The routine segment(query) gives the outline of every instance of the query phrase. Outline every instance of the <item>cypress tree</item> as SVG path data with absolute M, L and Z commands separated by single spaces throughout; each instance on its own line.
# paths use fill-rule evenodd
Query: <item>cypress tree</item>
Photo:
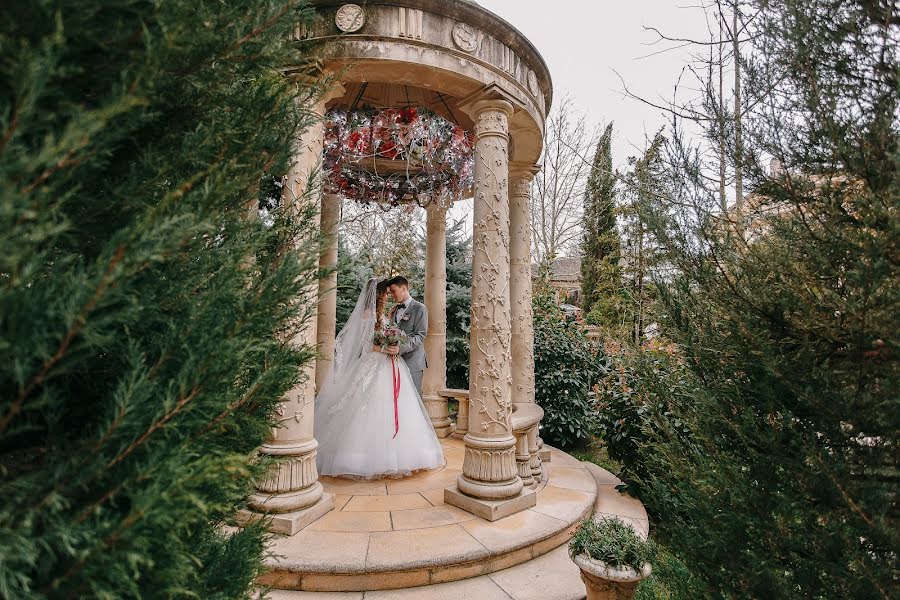
M 262 466 L 251 459 L 274 425 L 273 411 L 312 353 L 288 343 L 313 308 L 296 302 L 303 288 L 316 280 L 317 234 L 308 202 L 291 211 L 275 203 L 265 223 L 253 215 L 288 167 L 294 140 L 310 118 L 293 100 L 315 90 L 293 86 L 281 71 L 304 62 L 288 36 L 312 14 L 292 0 L 208 2 L 112 0 L 78 0 L 71 2 L 11 2 L 0 7 L 0 419 L 0 598 L 248 598 L 264 546 L 263 530 L 255 526 L 226 536 L 221 525 L 241 506 Z
M 591 322 L 599 325 L 614 326 L 617 320 L 616 315 L 621 286 L 619 234 L 616 225 L 616 176 L 613 170 L 611 142 L 613 127 L 611 122 L 606 128 L 598 143 L 587 184 L 584 211 L 584 235 L 582 241 L 581 279 L 582 285 L 582 309 L 587 313 Z

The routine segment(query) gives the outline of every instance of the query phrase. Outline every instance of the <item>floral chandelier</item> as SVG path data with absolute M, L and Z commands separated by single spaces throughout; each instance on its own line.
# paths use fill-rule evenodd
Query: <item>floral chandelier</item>
M 366 204 L 377 203 L 387 207 L 413 202 L 423 207 L 432 203 L 447 206 L 470 190 L 474 181 L 473 136 L 457 125 L 426 109 L 420 108 L 357 109 L 353 110 L 335 108 L 326 113 L 324 151 L 325 191 Z

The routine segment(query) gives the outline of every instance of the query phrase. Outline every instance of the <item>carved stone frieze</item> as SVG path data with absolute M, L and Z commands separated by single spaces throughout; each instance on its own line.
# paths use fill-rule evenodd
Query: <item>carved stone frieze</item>
M 352 33 L 360 30 L 365 23 L 366 17 L 363 8 L 355 4 L 345 4 L 338 9 L 335 15 L 335 23 L 339 30 L 346 33 Z
M 527 81 L 528 88 L 531 93 L 536 96 L 540 91 L 538 82 L 536 74 L 533 70 L 528 70 Z
M 515 448 L 509 448 L 501 450 L 489 449 L 479 449 L 467 447 L 465 451 L 463 471 L 471 474 L 473 479 L 483 482 L 498 483 L 511 481 L 519 472 L 514 468 L 515 462 Z
M 398 37 L 419 40 L 423 39 L 423 24 L 424 14 L 422 10 L 402 7 L 398 7 Z
M 457 48 L 465 52 L 472 53 L 479 49 L 482 33 L 472 26 L 458 21 L 454 26 L 451 33 L 453 41 Z

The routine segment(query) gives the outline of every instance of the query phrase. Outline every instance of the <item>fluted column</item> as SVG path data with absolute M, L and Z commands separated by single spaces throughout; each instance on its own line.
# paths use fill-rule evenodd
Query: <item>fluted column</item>
M 427 367 L 423 375 L 422 390 L 422 398 L 436 434 L 440 437 L 447 437 L 451 432 L 451 421 L 448 410 L 447 399 L 440 395 L 440 391 L 446 388 L 446 207 L 433 204 L 427 207 L 426 230 L 426 253 L 424 302 L 428 310 L 428 332 L 424 343 L 427 360 Z
M 455 487 L 446 489 L 445 501 L 490 520 L 527 508 L 526 503 L 534 504 L 533 496 L 511 504 L 501 502 L 522 497 L 523 484 L 516 467 L 516 442 L 511 425 L 512 401 L 509 224 L 509 119 L 513 111 L 512 103 L 502 99 L 478 99 L 464 109 L 472 115 L 475 122 L 475 171 L 473 233 L 472 298 L 470 344 L 470 394 L 469 431 L 465 438 L 465 453 L 463 469 Z
M 333 366 L 336 334 L 337 274 L 336 268 L 338 261 L 338 230 L 341 213 L 341 197 L 335 194 L 323 194 L 321 203 L 320 228 L 323 240 L 319 263 L 321 269 L 329 272 L 319 280 L 319 295 L 317 321 L 317 343 L 319 355 L 316 361 L 315 374 L 316 391 L 321 389 Z
M 271 517 L 270 530 L 291 535 L 334 508 L 333 495 L 323 493 L 316 466 L 316 451 L 318 444 L 314 437 L 315 362 L 311 361 L 305 368 L 301 382 L 286 394 L 283 401 L 277 410 L 280 426 L 273 430 L 271 438 L 258 450 L 261 454 L 280 459 L 257 485 L 258 492 L 250 497 L 248 504 L 255 513 L 243 513 L 243 519 L 258 518 L 260 513 L 269 513 Z M 311 107 L 319 119 L 298 138 L 294 161 L 287 176 L 282 195 L 282 204 L 286 210 L 299 210 L 307 202 L 320 203 L 321 181 L 309 179 L 319 168 L 323 149 L 324 125 L 322 121 L 327 101 L 343 94 L 343 88 L 338 85 L 319 97 Z M 315 319 L 310 319 L 292 340 L 295 345 L 314 346 L 317 341 L 317 324 Z M 318 285 L 312 284 L 297 301 L 305 304 L 318 302 Z

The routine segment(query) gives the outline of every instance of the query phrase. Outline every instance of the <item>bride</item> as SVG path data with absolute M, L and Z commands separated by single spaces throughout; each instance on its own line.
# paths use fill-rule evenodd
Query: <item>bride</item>
M 364 287 L 353 312 L 336 339 L 334 366 L 315 401 L 315 436 L 318 441 L 317 468 L 321 475 L 368 479 L 405 476 L 417 471 L 436 468 L 444 465 L 442 450 L 405 362 L 399 356 L 392 357 L 373 344 L 376 331 L 388 325 L 384 310 L 388 289 L 387 282 L 370 279 Z

